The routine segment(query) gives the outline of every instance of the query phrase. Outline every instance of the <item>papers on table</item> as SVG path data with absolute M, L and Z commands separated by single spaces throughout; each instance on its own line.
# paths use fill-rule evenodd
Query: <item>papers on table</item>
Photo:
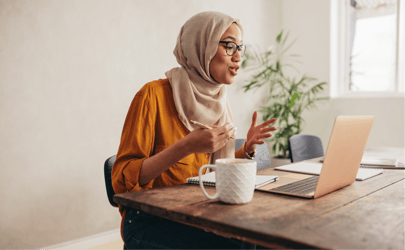
M 306 162 L 297 162 L 299 163 L 294 163 L 287 165 L 274 168 L 277 170 L 280 170 L 294 172 L 306 174 L 320 175 L 323 164 L 322 163 Z M 382 173 L 384 171 L 381 169 L 369 169 L 359 168 L 356 178 L 356 180 L 360 180 L 361 181 L 372 177 Z
M 360 167 L 369 168 L 382 168 L 393 169 L 391 168 L 403 169 L 403 166 L 399 166 L 398 158 L 390 158 L 374 157 L 364 156 L 361 161 Z M 324 158 L 320 159 L 320 162 L 323 162 Z

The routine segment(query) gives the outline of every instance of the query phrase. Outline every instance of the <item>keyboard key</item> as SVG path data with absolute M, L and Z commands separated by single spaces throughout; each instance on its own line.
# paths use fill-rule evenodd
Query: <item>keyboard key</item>
M 319 177 L 320 176 L 315 176 L 308 178 L 298 181 L 291 183 L 278 187 L 271 189 L 271 190 L 284 192 L 301 194 L 305 194 L 310 193 L 315 191 Z

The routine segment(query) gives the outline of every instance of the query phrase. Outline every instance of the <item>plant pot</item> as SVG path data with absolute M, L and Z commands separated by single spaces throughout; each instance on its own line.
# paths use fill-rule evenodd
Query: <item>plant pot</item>
M 281 158 L 271 157 L 270 162 L 270 167 L 272 168 L 285 165 L 290 164 L 291 162 L 289 158 L 285 159 L 286 158 Z

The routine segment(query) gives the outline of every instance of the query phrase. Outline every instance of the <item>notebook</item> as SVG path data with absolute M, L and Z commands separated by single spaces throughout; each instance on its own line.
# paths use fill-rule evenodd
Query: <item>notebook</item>
M 299 163 L 294 163 L 287 165 L 274 168 L 277 170 L 280 170 L 299 173 L 318 175 L 321 173 L 323 163 L 309 162 L 297 162 Z M 356 180 L 361 181 L 365 180 L 372 177 L 382 173 L 384 171 L 381 169 L 362 169 L 360 168 L 357 173 L 356 178 Z
M 404 169 L 404 167 L 399 162 L 397 158 L 390 158 L 374 157 L 364 156 L 361 161 L 360 167 L 363 168 L 378 168 L 397 169 Z M 321 161 L 319 162 L 323 162 L 323 158 L 319 160 Z
M 268 192 L 308 198 L 317 198 L 349 185 L 355 181 L 371 129 L 374 120 L 374 116 L 338 116 L 335 120 L 327 149 L 322 166 L 319 171 L 319 176 L 314 176 L 273 188 L 266 191 Z
M 265 185 L 273 182 L 277 180 L 279 176 L 271 175 L 256 175 L 255 189 L 261 187 Z M 215 186 L 215 172 L 211 172 L 209 173 L 201 176 L 203 183 L 203 185 L 208 186 Z M 187 178 L 187 183 L 194 184 L 199 184 L 199 176 L 195 177 Z

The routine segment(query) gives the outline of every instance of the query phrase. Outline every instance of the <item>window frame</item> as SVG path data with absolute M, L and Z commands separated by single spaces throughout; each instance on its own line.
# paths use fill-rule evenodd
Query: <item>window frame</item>
M 381 91 L 367 92 L 369 91 L 354 92 L 349 90 L 349 73 L 350 43 L 349 38 L 350 22 L 349 18 L 350 4 L 350 0 L 331 0 L 330 9 L 330 32 L 330 90 L 330 94 L 331 98 L 370 98 L 405 97 L 404 89 L 405 67 L 404 61 L 405 55 L 404 46 L 405 42 L 404 35 L 404 31 L 405 25 L 404 20 L 405 10 L 405 0 L 397 0 L 397 21 L 396 62 L 395 85 L 395 91 Z

